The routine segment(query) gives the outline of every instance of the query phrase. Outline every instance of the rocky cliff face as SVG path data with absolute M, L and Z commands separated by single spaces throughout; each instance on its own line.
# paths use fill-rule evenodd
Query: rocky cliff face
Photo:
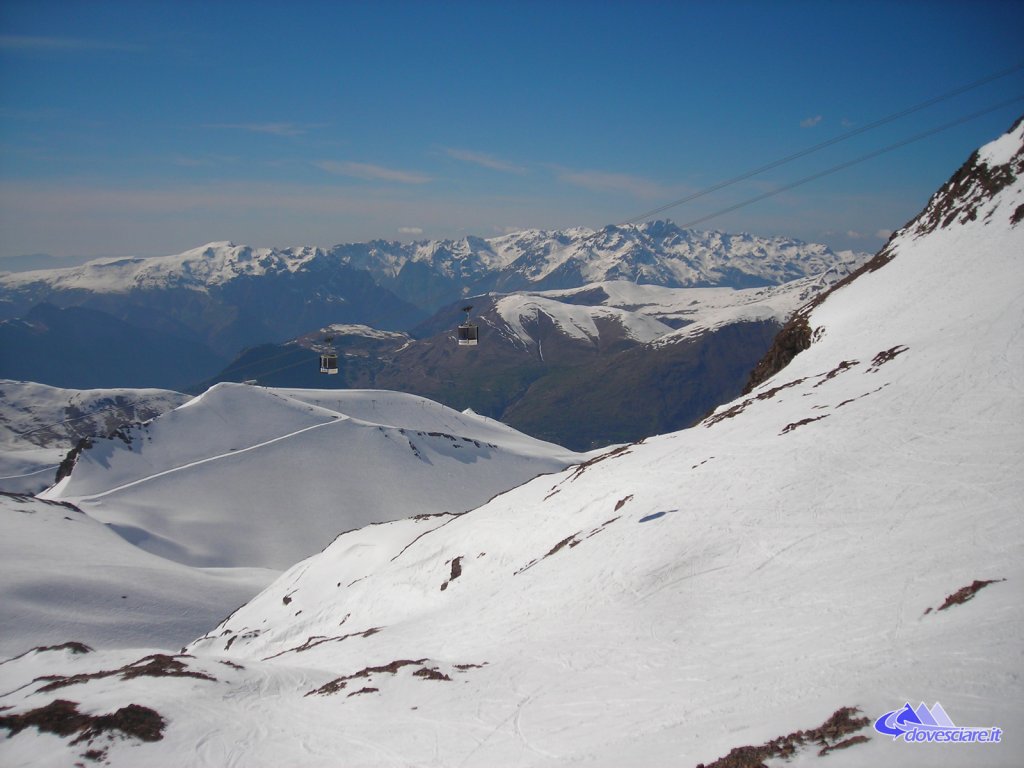
M 897 254 L 901 243 L 982 218 L 985 223 L 1007 224 L 1011 227 L 1019 226 L 1024 218 L 1024 200 L 1020 194 L 1004 196 L 999 195 L 1024 174 L 1024 117 L 1020 117 L 1002 138 L 976 151 L 931 198 L 921 213 L 891 237 L 889 241 L 873 258 L 799 309 L 782 328 L 769 350 L 753 370 L 744 392 L 748 393 L 790 363 L 795 356 L 811 345 L 814 332 L 808 323 L 808 314 L 835 292 L 841 290 L 863 275 L 877 270 L 889 263 Z

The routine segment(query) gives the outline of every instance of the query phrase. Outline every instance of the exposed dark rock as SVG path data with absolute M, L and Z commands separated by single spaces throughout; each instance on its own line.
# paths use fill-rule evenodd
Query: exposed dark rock
M 463 556 L 458 556 L 451 561 L 451 570 L 449 579 L 444 582 L 441 587 L 441 591 L 446 590 L 451 581 L 453 581 L 462 575 L 462 568 L 461 563 L 463 559 Z
M 82 673 L 70 676 L 49 676 L 38 679 L 47 683 L 37 690 L 40 694 L 73 685 L 86 683 L 92 680 L 120 676 L 122 680 L 129 680 L 141 677 L 186 677 L 215 682 L 217 679 L 208 674 L 191 670 L 179 659 L 187 657 L 155 654 L 143 658 L 133 663 L 116 670 L 107 670 L 91 673 Z
M 93 443 L 90 438 L 85 437 L 80 439 L 62 461 L 58 467 L 55 478 L 55 483 L 59 482 L 66 477 L 70 475 L 79 457 L 83 451 L 92 447 Z
M 754 368 L 742 393 L 747 394 L 760 384 L 786 367 L 796 355 L 810 347 L 812 334 L 806 315 L 797 313 L 786 324 L 776 337 L 771 347 L 766 354 Z
M 79 734 L 71 743 L 89 742 L 104 733 L 116 731 L 128 737 L 150 742 L 161 740 L 166 723 L 156 710 L 136 704 L 130 704 L 106 715 L 86 715 L 78 711 L 76 702 L 59 699 L 36 709 L 20 714 L 0 716 L 0 728 L 8 728 L 12 736 L 29 727 L 64 737 L 74 734 Z
M 870 719 L 866 717 L 854 717 L 860 710 L 850 707 L 844 707 L 834 712 L 825 723 L 816 728 L 798 731 L 785 736 L 781 736 L 758 746 L 743 746 L 732 749 L 729 754 L 709 764 L 700 763 L 696 768 L 765 768 L 765 761 L 774 758 L 788 759 L 807 746 L 814 745 L 819 746 L 818 755 L 823 755 L 832 750 L 846 748 L 869 740 L 862 735 L 842 739 L 870 724 Z
M 889 242 L 869 261 L 800 308 L 779 333 L 767 354 L 755 367 L 744 390 L 746 394 L 782 369 L 798 354 L 811 346 L 812 333 L 807 318 L 811 311 L 825 301 L 833 294 L 866 274 L 880 269 L 895 257 L 893 246 L 896 237 L 905 233 L 921 236 L 951 225 L 955 222 L 965 223 L 976 219 L 979 205 L 1012 183 L 1024 170 L 1024 148 L 1020 148 L 1008 164 L 994 167 L 980 161 L 980 154 L 976 151 L 932 197 L 924 210 L 910 222 L 891 236 Z M 1011 223 L 1016 224 L 1024 217 L 1023 206 L 1019 206 L 1011 216 Z M 1024 116 L 1016 121 L 1010 130 L 1014 130 L 1024 121 Z
M 970 585 L 966 586 L 947 596 L 944 602 L 937 610 L 945 610 L 955 605 L 963 604 L 970 600 L 983 588 L 991 584 L 1005 581 L 1007 579 L 994 579 L 992 580 L 974 580 Z M 931 613 L 930 607 L 925 613 Z
M 816 417 L 810 417 L 788 424 L 782 429 L 781 434 L 785 434 L 790 432 L 801 426 L 803 426 L 822 419 L 827 418 L 827 414 Z
M 908 351 L 908 347 L 902 345 L 898 345 L 886 350 L 880 352 L 873 358 L 871 367 L 867 371 L 872 373 L 877 371 L 882 365 L 892 360 L 904 352 Z
M 345 689 L 349 681 L 362 678 L 371 679 L 374 675 L 387 674 L 397 674 L 400 669 L 410 666 L 420 665 L 420 669 L 413 672 L 413 676 L 429 680 L 450 681 L 450 677 L 436 669 L 428 667 L 423 665 L 426 659 L 412 660 L 403 659 L 394 661 L 385 665 L 367 667 L 355 673 L 337 678 L 314 690 L 307 692 L 304 696 L 319 695 L 330 695 Z M 349 694 L 349 696 L 365 693 L 377 692 L 379 689 L 375 687 L 365 687 L 359 690 Z M 456 669 L 462 671 L 479 665 L 455 665 Z

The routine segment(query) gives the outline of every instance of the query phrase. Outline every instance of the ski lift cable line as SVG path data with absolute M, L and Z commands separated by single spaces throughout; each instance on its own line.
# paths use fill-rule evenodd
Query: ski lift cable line
M 782 186 L 693 220 L 681 225 L 685 230 L 698 224 L 744 207 L 810 182 L 895 150 L 990 113 L 1017 102 L 1024 100 L 1024 94 L 995 104 L 902 140 L 789 183 Z
M 130 403 L 123 405 L 117 405 L 109 406 L 81 415 L 38 427 L 21 433 L 15 433 L 16 436 L 23 437 L 41 431 L 65 424 L 67 424 L 101 414 L 110 411 L 122 410 L 127 411 L 134 405 L 142 404 L 142 400 L 138 403 Z
M 812 146 L 725 180 L 681 198 L 662 205 L 621 222 L 618 226 L 624 226 L 642 221 L 665 211 L 722 189 L 844 141 L 959 95 L 1016 72 L 1024 68 L 1024 61 L 1012 67 L 999 71 L 947 92 L 864 125 Z
M 304 357 L 302 360 L 277 368 L 266 371 L 260 371 L 252 375 L 256 379 L 264 378 L 272 374 L 302 365 L 306 365 L 310 362 L 308 357 Z M 252 367 L 251 365 L 244 367 Z
M 247 363 L 231 366 L 229 371 L 233 373 L 247 369 L 261 366 L 273 361 L 289 356 L 299 351 L 305 351 L 307 348 L 297 345 L 295 345 L 269 357 L 256 360 Z

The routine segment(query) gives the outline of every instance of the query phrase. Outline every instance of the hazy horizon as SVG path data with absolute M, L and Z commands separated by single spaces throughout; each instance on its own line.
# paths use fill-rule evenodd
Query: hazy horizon
M 986 114 L 876 158 L 702 223 L 697 228 L 789 237 L 870 252 L 919 211 L 929 196 L 974 149 L 1005 131 L 1024 107 L 1024 74 L 1017 35 L 1024 24 L 1024 6 L 1012 3 L 632 3 L 305 3 L 80 3 L 11 1 L 0 13 L 0 258 L 45 253 L 57 257 L 148 256 L 178 253 L 211 241 L 231 240 L 258 246 L 322 245 L 382 239 L 405 241 L 618 223 L 929 101 L 934 103 L 864 133 L 660 214 L 682 225 L 1002 103 Z

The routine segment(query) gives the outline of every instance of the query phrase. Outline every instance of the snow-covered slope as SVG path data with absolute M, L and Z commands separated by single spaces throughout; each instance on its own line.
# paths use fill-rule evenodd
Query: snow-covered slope
M 616 326 L 620 333 L 634 341 L 645 343 L 670 332 L 673 328 L 647 315 L 611 307 L 600 306 L 596 307 L 566 303 L 537 294 L 514 294 L 498 298 L 493 309 L 514 337 L 526 344 L 533 344 L 537 342 L 523 324 L 544 315 L 562 335 L 574 340 L 590 343 L 601 337 L 600 327 L 608 324 Z
M 732 323 L 770 320 L 782 324 L 803 304 L 850 274 L 868 259 L 851 256 L 848 261 L 836 264 L 819 274 L 765 287 L 738 289 L 728 287 L 676 288 L 617 280 L 592 283 L 575 289 L 517 293 L 494 298 L 494 312 L 501 320 L 490 324 L 500 333 L 505 325 L 514 336 L 527 344 L 537 343 L 523 323 L 545 314 L 565 336 L 583 341 L 593 341 L 601 335 L 601 326 L 611 324 L 618 326 L 622 334 L 636 342 L 666 344 L 682 341 Z
M 106 389 L 76 390 L 57 388 L 33 382 L 0 380 L 0 492 L 31 493 L 41 491 L 52 483 L 60 462 L 81 438 L 108 435 L 124 424 L 147 420 L 187 402 L 191 396 L 167 390 L 147 389 Z
M 929 205 L 925 215 L 893 238 L 883 257 L 807 312 L 811 345 L 775 376 L 689 430 L 653 438 L 525 484 L 464 515 L 400 521 L 346 533 L 323 552 L 304 561 L 176 658 L 112 653 L 71 658 L 67 651 L 40 651 L 0 666 L 0 725 L 18 733 L 0 744 L 0 756 L 12 764 L 69 763 L 91 750 L 112 766 L 213 765 L 659 766 L 709 764 L 740 746 L 756 747 L 788 734 L 795 754 L 747 751 L 750 765 L 1016 766 L 1024 749 L 1024 663 L 1021 656 L 1024 525 L 1018 512 L 1024 493 L 1024 389 L 1024 291 L 1024 124 L 1016 125 L 1010 144 L 986 147 Z M 909 744 L 872 731 L 873 720 L 919 700 L 941 706 L 960 725 L 1000 728 L 1001 743 Z M 65 736 L 37 735 L 28 716 L 65 724 Z M 798 733 L 827 723 L 821 738 Z
M 6 657 L 26 651 L 45 637 L 56 643 L 72 640 L 101 648 L 177 647 L 193 638 L 280 575 L 276 571 L 252 568 L 218 569 L 191 568 L 142 551 L 72 505 L 0 493 L 0 645 L 0 656 Z
M 42 497 L 70 501 L 148 551 L 189 565 L 285 567 L 327 545 L 338 533 L 372 523 L 423 514 L 464 511 L 538 474 L 560 470 L 580 455 L 528 437 L 492 420 L 460 413 L 420 397 L 375 390 L 281 390 L 222 383 L 174 411 L 94 445 L 80 455 L 72 473 Z

